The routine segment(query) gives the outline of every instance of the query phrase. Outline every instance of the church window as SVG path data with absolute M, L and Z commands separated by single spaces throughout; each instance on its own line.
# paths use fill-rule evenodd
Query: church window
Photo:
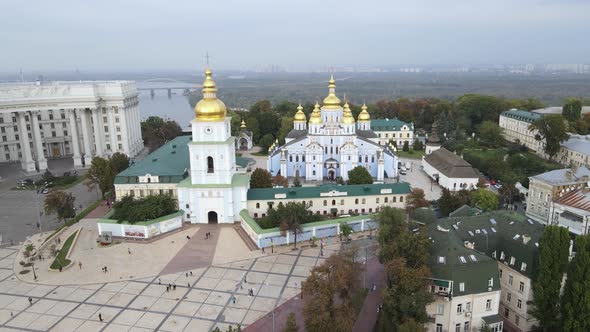
M 330 154 L 333 154 L 333 147 L 330 147 Z
M 394 195 L 392 198 L 392 202 L 395 203 L 396 202 L 396 198 Z
M 410 136 L 410 134 L 408 132 L 407 135 L 408 139 Z
M 338 154 L 338 147 L 335 148 L 336 154 Z
M 367 164 L 368 160 L 368 156 L 365 156 L 365 161 Z
M 351 160 L 351 156 L 348 156 L 348 160 L 350 161 Z
M 392 138 L 395 138 L 396 136 L 396 134 L 394 132 L 392 135 Z
M 362 200 L 362 204 L 366 204 L 366 200 L 364 197 Z
M 297 154 L 296 158 L 296 162 L 299 162 L 299 157 Z
M 376 199 L 376 204 L 379 204 L 380 200 L 378 196 Z
M 324 200 L 323 202 L 323 206 L 327 206 L 327 200 Z
M 312 172 L 312 175 L 316 176 L 314 175 L 316 175 L 316 171 L 314 169 Z
M 212 157 L 210 156 L 208 157 L 207 158 L 207 173 L 213 173 L 214 171 L 214 162 Z
M 357 199 L 355 199 L 355 204 L 358 204 L 359 202 L 359 200 Z
M 362 162 L 362 156 L 359 156 L 359 160 L 357 161 Z
M 400 197 L 399 201 L 402 202 L 403 202 L 403 198 L 405 197 L 401 196 Z
M 256 208 L 259 209 L 260 207 L 260 203 L 256 203 Z
M 336 204 L 336 200 L 332 200 L 332 206 L 335 206 Z
M 333 144 L 333 139 L 332 140 L 331 138 L 330 143 Z
M 289 161 L 292 162 L 293 162 L 293 160 L 292 156 L 293 155 L 289 156 Z
M 305 162 L 305 156 L 302 156 L 302 162 Z
M 326 145 L 325 150 L 326 155 L 328 152 L 328 148 Z
M 372 156 L 371 157 L 371 161 L 373 164 L 375 160 L 373 159 L 376 157 Z
M 385 137 L 388 138 L 388 134 L 386 132 Z
M 147 178 L 147 182 L 150 183 L 151 183 L 151 178 Z
M 384 203 L 388 203 L 388 197 L 385 197 L 384 199 Z

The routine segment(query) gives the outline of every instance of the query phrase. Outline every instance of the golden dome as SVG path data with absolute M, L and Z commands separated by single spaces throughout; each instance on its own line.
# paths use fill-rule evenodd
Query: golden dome
M 364 121 L 362 122 L 370 121 L 370 116 L 368 112 L 367 111 L 368 108 L 367 108 L 366 104 L 363 104 L 362 108 L 361 106 L 362 111 L 360 113 L 358 117 L 358 121 Z
M 331 77 L 329 81 L 329 93 L 327 97 L 323 100 L 323 108 L 332 109 L 337 109 L 341 108 L 341 100 L 336 96 L 335 91 L 335 86 L 336 88 L 335 81 L 332 74 Z
M 304 122 L 306 121 L 306 117 L 304 113 L 303 112 L 303 108 L 300 103 L 298 107 L 297 106 L 297 111 L 294 117 L 294 121 L 299 122 Z
M 212 72 L 208 67 L 205 72 L 205 80 L 203 81 L 202 88 L 203 98 L 196 105 L 194 110 L 197 121 L 223 121 L 225 118 L 227 113 L 227 109 L 224 103 L 216 97 L 216 91 L 217 93 L 216 84 L 212 78 Z
M 342 124 L 354 124 L 355 120 L 353 116 L 349 106 L 345 98 L 345 103 L 343 107 L 344 109 L 342 121 Z
M 240 128 L 242 129 L 246 129 L 246 124 L 244 120 L 242 120 L 241 123 Z
M 309 123 L 312 124 L 321 124 L 322 122 L 320 110 L 318 102 L 316 100 L 316 104 L 314 105 L 314 109 L 310 117 Z

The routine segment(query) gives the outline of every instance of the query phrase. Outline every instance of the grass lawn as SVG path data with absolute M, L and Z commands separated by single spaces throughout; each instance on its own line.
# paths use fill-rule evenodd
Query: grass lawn
M 72 262 L 68 259 L 66 259 L 66 256 L 69 250 L 72 245 L 78 231 L 76 231 L 71 235 L 67 238 L 62 247 L 59 251 L 54 261 L 51 265 L 50 268 L 58 271 L 61 265 L 62 268 L 67 266 Z
M 60 177 L 55 177 L 53 181 L 52 180 L 53 184 L 50 188 L 54 190 L 63 190 L 68 189 L 80 183 L 84 180 L 85 176 L 62 176 Z M 12 190 L 35 190 L 35 185 L 25 185 L 21 186 L 13 187 Z M 38 188 L 42 187 L 39 184 L 37 187 Z
M 398 157 L 407 158 L 418 159 L 422 159 L 422 156 L 424 156 L 425 152 L 424 150 L 414 151 L 410 153 L 411 152 L 406 152 L 399 149 L 396 153 L 396 154 Z

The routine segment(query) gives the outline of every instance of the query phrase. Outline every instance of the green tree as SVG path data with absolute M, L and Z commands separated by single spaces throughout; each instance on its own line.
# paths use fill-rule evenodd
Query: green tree
M 362 166 L 356 166 L 356 167 L 349 171 L 348 174 L 348 183 L 349 185 L 360 184 L 371 184 L 373 183 L 373 179 L 367 169 Z
M 567 98 L 565 103 L 563 107 L 562 114 L 565 119 L 571 122 L 574 122 L 580 119 L 581 115 L 582 107 L 582 102 L 580 99 L 576 98 Z
M 497 123 L 499 120 L 500 113 L 507 109 L 507 103 L 503 100 L 494 96 L 471 94 L 466 94 L 458 99 L 456 108 L 458 112 L 466 118 L 467 122 L 467 127 L 465 128 L 467 132 L 474 132 L 476 127 L 477 127 L 483 122 L 487 120 Z
M 280 128 L 278 132 L 277 137 L 279 141 L 280 145 L 285 143 L 285 138 L 290 131 L 293 130 L 293 117 L 283 116 L 280 121 Z
M 305 202 L 288 202 L 285 206 L 286 213 L 282 217 L 280 221 L 280 229 L 282 233 L 293 233 L 294 237 L 294 249 L 297 245 L 297 236 L 302 230 L 301 225 L 301 221 L 305 220 L 308 215 L 307 207 Z
M 75 215 L 75 211 L 74 206 L 75 198 L 71 193 L 67 193 L 62 191 L 53 191 L 48 193 L 44 201 L 44 207 L 45 213 L 50 214 L 55 213 L 59 221 L 64 221 L 68 218 L 73 218 Z
M 327 258 L 323 264 L 312 268 L 311 273 L 302 286 L 303 300 L 303 313 L 305 321 L 305 330 L 309 332 L 318 332 L 331 331 L 338 332 L 351 331 L 356 319 L 356 313 L 352 303 L 353 295 L 359 290 L 361 268 L 360 263 L 354 261 L 355 252 L 340 252 Z
M 553 115 L 547 115 L 540 118 L 534 122 L 529 126 L 529 130 L 538 130 L 538 134 L 536 135 L 535 139 L 539 141 L 545 141 L 545 145 L 544 152 L 552 159 L 560 149 L 560 143 L 563 141 L 568 139 L 567 128 L 564 118 L 560 115 L 555 114 Z
M 406 210 L 411 218 L 413 212 L 417 209 L 423 207 L 428 207 L 430 203 L 426 200 L 424 190 L 419 188 L 412 188 L 410 193 L 406 199 Z
M 302 185 L 301 181 L 299 177 L 300 176 L 296 176 L 294 179 L 293 183 L 293 187 L 301 187 Z
M 252 138 L 254 142 L 258 143 L 261 137 L 258 120 L 254 117 L 251 116 L 247 117 L 245 121 L 246 125 L 247 128 L 252 131 Z
M 409 150 L 409 145 L 408 141 L 405 141 L 403 145 L 402 149 L 404 152 L 408 152 Z
M 275 140 L 272 134 L 266 134 L 259 140 L 258 144 L 261 148 L 261 152 L 265 152 L 266 153 L 271 145 L 275 142 Z
M 463 205 L 470 203 L 470 193 L 466 190 L 462 190 L 458 192 L 454 193 L 445 188 L 443 188 L 441 196 L 437 202 L 438 206 L 443 216 L 447 216 L 454 211 Z
M 415 151 L 419 151 L 424 149 L 423 143 L 420 140 L 416 139 L 413 144 L 413 150 Z
M 590 235 L 583 235 L 577 237 L 575 241 L 575 255 L 569 266 L 567 277 L 563 293 L 561 305 L 563 331 L 567 332 L 572 331 L 590 331 Z
M 402 323 L 397 326 L 397 332 L 426 332 L 426 329 L 423 323 L 419 323 L 414 320 L 415 319 L 409 318 Z
M 121 172 L 127 168 L 129 167 L 129 163 L 130 161 L 128 156 L 122 153 L 118 152 L 115 152 L 110 158 L 110 162 L 112 169 L 113 167 L 113 172 L 115 175 Z
M 488 121 L 484 121 L 479 128 L 479 138 L 481 143 L 488 146 L 493 147 L 497 147 L 502 146 L 504 140 L 502 134 L 503 130 L 496 122 Z
M 492 211 L 497 209 L 499 204 L 498 200 L 498 196 L 493 192 L 483 188 L 481 188 L 471 192 L 471 203 L 472 205 L 481 209 L 485 211 Z
M 567 229 L 559 226 L 552 225 L 546 227 L 539 242 L 539 251 L 537 267 L 533 277 L 532 288 L 534 296 L 533 301 L 533 306 L 531 313 L 538 321 L 539 326 L 542 331 L 559 331 L 561 326 L 560 314 L 560 292 L 564 274 L 567 268 L 569 256 L 569 250 L 570 238 Z
M 272 182 L 273 186 L 289 187 L 288 186 L 288 181 L 286 177 L 282 176 L 279 174 L 275 175 L 277 176 L 272 177 Z
M 272 177 L 270 173 L 264 169 L 260 168 L 256 168 L 252 173 L 250 179 L 250 187 L 251 189 L 262 188 L 272 188 Z
M 351 234 L 353 230 L 351 226 L 344 222 L 343 221 L 340 225 L 340 231 L 342 235 L 346 238 Z
M 114 204 L 114 212 L 111 218 L 120 222 L 126 221 L 132 224 L 136 222 L 151 220 L 174 213 L 178 211 L 177 200 L 173 197 L 167 194 L 158 194 L 136 199 L 130 196 L 124 196 L 119 201 Z
M 284 332 L 296 332 L 298 331 L 298 327 L 296 322 L 296 318 L 294 313 L 290 313 L 287 318 L 287 320 L 285 326 Z
M 165 120 L 157 116 L 151 116 L 141 123 L 141 131 L 144 143 L 150 151 L 152 151 L 178 136 L 182 135 L 182 130 L 178 124 L 172 120 Z
M 91 165 L 86 175 L 86 180 L 85 184 L 88 188 L 90 192 L 97 187 L 101 192 L 103 199 L 105 194 L 113 188 L 115 174 L 109 160 L 104 158 L 98 157 L 94 157 L 92 160 Z

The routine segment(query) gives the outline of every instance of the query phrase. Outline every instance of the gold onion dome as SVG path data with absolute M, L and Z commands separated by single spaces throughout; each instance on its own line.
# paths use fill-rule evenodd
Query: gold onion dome
M 358 121 L 370 121 L 370 116 L 368 112 L 367 111 L 368 108 L 367 108 L 366 104 L 363 104 L 363 105 L 361 108 L 362 111 L 360 113 L 358 117 Z
M 312 124 L 321 124 L 322 122 L 320 110 L 318 102 L 316 100 L 316 104 L 314 105 L 314 109 L 310 117 L 309 123 Z
M 345 103 L 343 107 L 344 109 L 342 121 L 343 124 L 354 124 L 355 121 L 351 110 L 345 98 Z
M 298 108 L 297 106 L 297 111 L 294 117 L 294 121 L 300 122 L 304 122 L 306 121 L 306 117 L 304 113 L 303 112 L 303 108 L 301 104 L 299 104 Z
M 196 120 L 201 121 L 222 121 L 226 118 L 227 110 L 225 104 L 217 98 L 216 93 L 217 91 L 216 84 L 212 78 L 212 72 L 208 67 L 205 72 L 205 79 L 202 85 L 202 91 L 203 97 L 196 105 L 194 110 L 195 112 Z
M 246 129 L 246 124 L 244 120 L 242 120 L 241 123 L 240 128 L 242 129 Z
M 329 82 L 329 93 L 327 97 L 323 100 L 323 107 L 329 109 L 337 109 L 341 107 L 341 100 L 336 96 L 335 91 L 336 84 L 332 74 L 330 79 Z

